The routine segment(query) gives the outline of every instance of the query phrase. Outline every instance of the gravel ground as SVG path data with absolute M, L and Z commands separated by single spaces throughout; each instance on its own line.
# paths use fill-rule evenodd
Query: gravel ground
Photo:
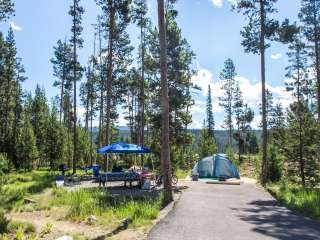
M 201 182 L 189 182 L 189 187 L 182 195 L 180 200 L 172 211 L 152 229 L 148 236 L 148 240 L 237 240 L 316 240 L 320 239 L 320 223 L 298 215 L 287 209 L 279 205 L 269 194 L 252 183 L 244 183 L 239 186 L 206 184 Z

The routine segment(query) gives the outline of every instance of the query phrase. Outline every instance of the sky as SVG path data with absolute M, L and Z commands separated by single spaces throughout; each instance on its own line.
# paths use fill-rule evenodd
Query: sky
M 240 31 L 246 23 L 245 17 L 235 11 L 231 11 L 231 6 L 237 0 L 179 0 L 175 7 L 179 13 L 177 21 L 179 26 L 182 30 L 182 34 L 187 40 L 196 55 L 193 65 L 197 72 L 192 78 L 192 82 L 203 88 L 199 91 L 193 91 L 195 104 L 191 109 L 193 121 L 189 128 L 201 128 L 202 123 L 206 116 L 205 109 L 208 85 L 210 84 L 212 89 L 214 114 L 216 125 L 216 129 L 220 129 L 224 118 L 223 110 L 218 103 L 218 99 L 222 94 L 219 76 L 227 57 L 233 59 L 236 67 L 237 77 L 246 103 L 255 110 L 256 115 L 252 125 L 257 129 L 260 121 L 259 110 L 259 105 L 261 98 L 260 65 L 259 56 L 245 53 L 241 44 Z M 67 13 L 73 0 L 15 0 L 16 12 L 15 16 L 0 25 L 0 31 L 6 33 L 11 24 L 15 33 L 19 57 L 21 57 L 26 70 L 27 81 L 22 86 L 28 91 L 34 91 L 37 84 L 46 89 L 48 100 L 59 94 L 59 90 L 53 87 L 54 80 L 52 66 L 50 60 L 53 56 L 53 47 L 59 39 L 65 40 L 70 38 L 71 19 Z M 288 107 L 293 98 L 285 90 L 285 68 L 288 64 L 286 54 L 287 48 L 284 44 L 273 43 L 266 53 L 266 69 L 267 87 L 274 94 L 275 100 L 281 102 L 284 107 Z M 93 26 L 100 11 L 94 0 L 82 0 L 81 3 L 85 9 L 83 24 L 84 30 L 82 35 L 84 40 L 84 48 L 79 51 L 80 63 L 86 64 L 89 56 L 93 51 Z M 300 6 L 300 0 L 279 0 L 276 6 L 279 12 L 274 15 L 279 21 L 287 18 L 296 21 Z M 157 24 L 157 0 L 148 0 L 149 10 L 149 15 L 152 20 L 153 24 Z M 137 47 L 139 30 L 132 25 L 127 29 L 131 37 L 132 45 Z M 119 108 L 120 114 L 118 125 L 123 126 L 127 124 Z M 83 107 L 78 106 L 80 114 L 84 113 Z

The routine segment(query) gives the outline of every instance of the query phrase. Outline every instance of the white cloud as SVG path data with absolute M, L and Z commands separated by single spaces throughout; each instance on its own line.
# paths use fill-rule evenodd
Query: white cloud
M 220 8 L 223 6 L 223 0 L 211 0 L 212 4 L 217 7 Z
M 205 119 L 206 104 L 205 99 L 207 95 L 208 89 L 208 85 L 210 84 L 212 92 L 213 102 L 213 110 L 216 116 L 219 117 L 219 113 L 223 113 L 223 108 L 219 104 L 219 97 L 222 97 L 224 94 L 222 89 L 221 91 L 222 82 L 218 81 L 214 82 L 213 75 L 209 70 L 200 68 L 196 74 L 192 77 L 192 82 L 202 88 L 201 100 L 195 101 L 195 105 L 191 108 L 191 113 L 199 118 L 199 113 Z M 254 128 L 258 128 L 260 121 L 259 107 L 261 102 L 261 95 L 262 89 L 260 80 L 253 82 L 245 77 L 241 76 L 237 76 L 235 80 L 239 81 L 241 91 L 242 91 L 244 100 L 247 105 L 254 110 L 256 116 L 254 120 L 252 125 Z M 291 93 L 287 92 L 285 86 L 272 86 L 267 83 L 266 87 L 273 95 L 275 103 L 282 103 L 283 108 L 287 108 L 293 102 L 293 98 Z M 287 78 L 285 81 L 289 81 Z
M 22 28 L 20 26 L 16 25 L 14 21 L 13 20 L 10 24 L 11 28 L 15 31 L 22 31 Z
M 117 125 L 120 126 L 127 126 L 128 122 L 129 121 L 125 120 L 123 112 L 122 111 L 119 115 L 119 118 L 117 120 Z
M 276 60 L 280 59 L 282 56 L 282 54 L 280 53 L 275 53 L 277 54 L 272 54 L 270 57 L 271 59 Z
M 196 104 L 192 106 L 190 110 L 191 114 L 200 113 L 205 113 L 206 110 L 204 105 L 200 104 Z
M 201 129 L 203 125 L 203 122 L 201 122 L 195 119 L 194 118 L 192 122 L 188 127 L 188 129 Z
M 210 0 L 215 7 L 222 8 L 223 6 L 224 0 Z M 237 0 L 226 0 L 233 5 L 237 5 Z
M 213 76 L 211 72 L 209 70 L 205 69 L 201 68 L 203 69 L 199 69 L 197 73 L 193 76 L 191 80 L 193 84 L 194 84 L 200 87 L 204 96 L 206 96 L 208 92 L 208 85 L 213 83 Z

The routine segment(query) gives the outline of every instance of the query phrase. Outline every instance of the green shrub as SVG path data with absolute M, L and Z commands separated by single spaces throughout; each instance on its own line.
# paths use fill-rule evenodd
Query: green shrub
M 176 174 L 179 180 L 180 179 L 184 179 L 189 176 L 191 175 L 191 171 L 190 170 L 186 170 L 178 169 L 176 172 Z
M 25 235 L 23 230 L 22 229 L 18 229 L 18 230 L 15 234 L 13 240 L 24 240 L 25 239 Z
M 51 233 L 53 228 L 53 225 L 51 223 L 47 223 L 41 230 L 40 236 L 41 235 L 43 237 L 46 235 Z
M 5 233 L 7 233 L 7 230 L 9 222 L 10 222 L 6 217 L 4 213 L 5 212 L 0 211 L 0 234 Z
M 8 235 L 6 234 L 1 235 L 0 233 L 0 240 L 9 240 Z
M 6 154 L 4 153 L 0 153 L 0 173 L 7 173 L 9 170 L 9 159 L 8 159 Z
M 35 226 L 31 223 L 27 222 L 17 221 L 11 221 L 8 225 L 8 231 L 12 233 L 16 233 L 17 232 L 22 231 L 22 232 L 27 234 L 34 233 L 36 230 Z

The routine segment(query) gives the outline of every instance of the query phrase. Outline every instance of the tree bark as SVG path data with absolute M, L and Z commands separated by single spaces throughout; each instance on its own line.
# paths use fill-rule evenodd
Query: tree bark
M 161 94 L 162 126 L 161 159 L 161 164 L 164 188 L 164 203 L 167 204 L 173 200 L 171 177 L 170 151 L 169 142 L 169 98 L 168 93 L 167 70 L 167 55 L 166 32 L 164 10 L 164 0 L 158 0 L 158 21 L 159 27 L 160 49 L 160 57 L 161 79 Z
M 74 137 L 73 142 L 74 147 L 73 145 L 74 150 L 73 157 L 73 174 L 77 173 L 76 172 L 77 150 L 77 108 L 76 110 L 77 104 L 77 85 L 76 87 L 77 75 L 76 65 L 77 63 L 77 55 L 76 36 L 76 3 L 74 0 L 74 13 L 73 22 L 74 26 L 73 39 L 73 46 L 74 50 L 73 55 L 74 53 L 73 66 L 73 73 L 74 77 L 73 81 L 74 89 L 74 96 L 73 94 L 74 100 L 74 116 L 73 123 L 74 121 L 73 130 Z
M 108 3 L 111 11 L 109 20 L 110 22 L 109 38 L 108 55 L 108 73 L 106 85 L 107 86 L 106 113 L 106 145 L 109 145 L 110 138 L 110 134 L 111 130 L 110 131 L 111 109 L 112 89 L 112 83 L 113 63 L 113 43 L 115 20 L 115 13 L 114 4 L 113 0 L 109 0 Z M 106 158 L 104 162 L 104 171 L 107 171 L 108 165 L 107 167 L 108 157 L 107 155 Z
M 298 69 L 297 70 L 297 93 L 298 111 L 299 131 L 299 159 L 300 171 L 300 175 L 303 186 L 305 186 L 305 170 L 303 154 L 303 145 L 302 140 L 303 142 L 302 133 L 302 126 L 301 109 L 302 105 L 301 100 L 301 90 L 300 71 L 300 51 L 298 48 L 297 53 L 297 59 L 296 57 Z
M 140 95 L 141 101 L 141 114 L 140 118 L 141 122 L 140 131 L 140 145 L 143 146 L 144 146 L 144 136 L 145 118 L 145 96 L 144 98 L 145 92 L 145 78 L 144 59 L 145 50 L 144 31 L 142 24 L 141 27 L 141 87 L 140 91 L 141 97 Z M 143 155 L 141 155 L 142 161 L 143 163 Z
M 318 121 L 320 121 L 320 55 L 319 57 L 320 44 L 318 38 L 319 38 L 318 25 L 316 7 L 316 0 L 314 0 L 314 12 L 313 10 L 314 16 L 314 39 L 315 58 L 316 69 L 317 87 L 317 105 Z
M 261 68 L 261 73 L 262 95 L 262 170 L 261 181 L 263 185 L 265 185 L 268 179 L 268 172 L 267 151 L 267 129 L 266 108 L 266 89 L 265 84 L 266 86 L 265 71 L 265 15 L 264 0 L 260 0 L 260 46 Z
M 101 24 L 100 19 L 99 17 L 98 24 L 98 29 L 99 47 L 99 62 L 100 80 L 100 104 L 99 109 L 99 123 L 98 142 L 98 146 L 101 147 L 102 147 L 103 126 L 104 106 L 104 94 L 103 96 L 104 90 L 104 85 L 102 61 L 102 48 L 101 29 Z

